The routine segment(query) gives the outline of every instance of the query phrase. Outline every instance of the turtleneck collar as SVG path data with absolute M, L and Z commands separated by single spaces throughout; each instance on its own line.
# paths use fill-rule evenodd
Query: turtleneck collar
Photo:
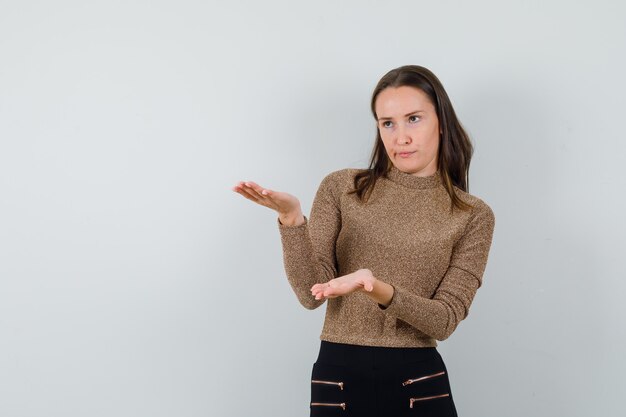
M 395 165 L 392 164 L 386 175 L 389 180 L 409 188 L 418 189 L 426 189 L 435 188 L 438 186 L 442 185 L 441 176 L 438 170 L 433 174 L 429 176 L 421 177 L 407 173 L 398 169 Z

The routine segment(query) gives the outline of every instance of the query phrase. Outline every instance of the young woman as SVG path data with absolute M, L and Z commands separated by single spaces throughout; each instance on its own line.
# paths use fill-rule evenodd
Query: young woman
M 456 116 L 449 98 L 437 77 L 425 67 L 410 65 L 393 69 L 382 77 L 372 95 L 371 108 L 378 132 L 368 169 L 346 168 L 332 172 L 324 177 L 315 196 L 309 218 L 303 215 L 298 199 L 290 194 L 265 188 L 253 182 L 240 182 L 232 189 L 251 201 L 276 210 L 287 277 L 301 305 L 313 310 L 327 301 L 319 355 L 312 368 L 310 416 L 396 417 L 401 416 L 457 416 L 446 367 L 436 348 L 438 342 L 447 339 L 467 315 L 476 291 L 480 287 L 492 240 L 495 222 L 493 211 L 484 201 L 468 192 L 468 175 L 473 146 Z

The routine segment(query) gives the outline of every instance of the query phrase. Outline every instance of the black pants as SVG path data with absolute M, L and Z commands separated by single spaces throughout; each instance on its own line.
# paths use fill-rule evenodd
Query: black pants
M 416 416 L 441 417 L 458 417 L 453 400 L 447 371 L 442 358 L 435 347 L 419 348 L 392 348 L 343 344 L 321 341 L 319 355 L 312 368 L 310 416 L 391 417 Z

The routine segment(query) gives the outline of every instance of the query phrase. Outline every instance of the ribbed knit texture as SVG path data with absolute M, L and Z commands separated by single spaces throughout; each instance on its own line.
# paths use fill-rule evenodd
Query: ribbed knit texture
M 447 339 L 467 315 L 477 290 L 481 285 L 492 240 L 495 218 L 492 209 L 479 198 L 456 188 L 458 197 L 476 207 L 470 211 L 455 210 L 450 214 L 450 199 L 438 172 L 428 177 L 419 177 L 404 172 L 392 166 L 386 177 L 378 180 L 368 202 L 360 203 L 355 194 L 347 194 L 353 187 L 353 177 L 360 169 L 348 168 L 332 172 L 323 179 L 314 198 L 310 215 L 301 226 L 286 226 L 277 221 L 281 238 L 286 275 L 300 303 L 310 310 L 327 302 L 325 319 L 320 339 L 332 342 L 384 347 L 437 347 L 437 340 Z M 310 290 L 312 286 L 355 271 L 362 268 L 370 269 L 375 277 L 393 286 L 395 295 L 386 309 L 361 292 L 316 301 Z

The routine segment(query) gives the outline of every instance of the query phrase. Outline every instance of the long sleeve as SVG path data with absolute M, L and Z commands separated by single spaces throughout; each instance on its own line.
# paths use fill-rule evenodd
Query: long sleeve
M 495 223 L 495 217 L 493 212 L 487 204 L 480 202 L 474 208 L 464 232 L 453 248 L 449 266 L 433 296 L 429 299 L 418 295 L 409 289 L 394 284 L 394 294 L 390 303 L 386 308 L 379 304 L 379 308 L 387 313 L 405 322 L 437 340 L 445 340 L 451 335 L 461 321 L 467 317 L 471 303 L 478 289 L 482 284 L 483 273 L 485 269 L 492 240 Z
M 324 300 L 316 300 L 309 289 L 315 284 L 329 281 L 337 276 L 337 264 L 335 254 L 336 239 L 341 228 L 341 213 L 333 179 L 334 173 L 330 173 L 322 181 L 315 196 L 311 209 L 310 218 L 305 217 L 305 223 L 297 226 L 290 226 L 284 225 L 277 219 L 282 244 L 284 265 L 285 270 L 288 280 L 300 303 L 307 309 L 314 309 L 323 304 Z

